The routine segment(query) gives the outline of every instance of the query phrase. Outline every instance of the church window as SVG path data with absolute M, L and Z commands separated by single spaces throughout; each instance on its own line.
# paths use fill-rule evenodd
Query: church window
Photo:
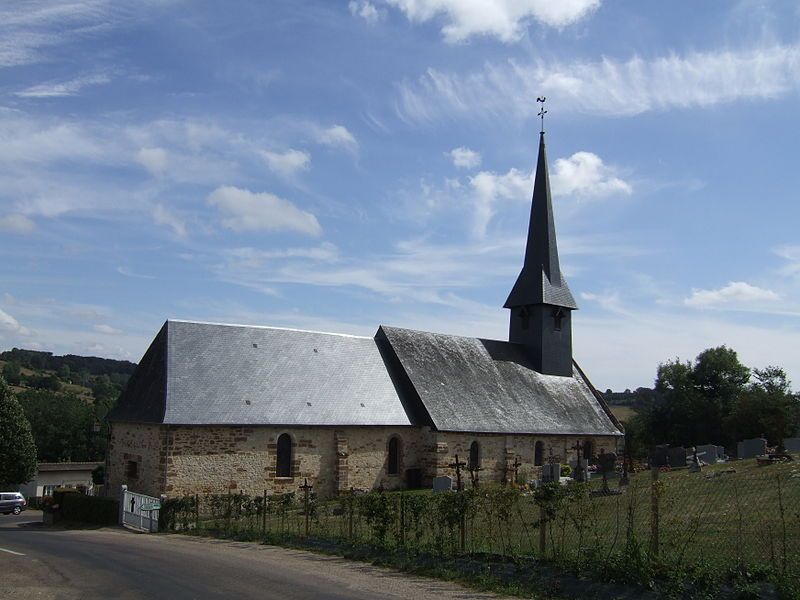
M 397 475 L 400 471 L 400 443 L 398 437 L 393 437 L 389 439 L 388 448 L 388 458 L 387 473 L 390 475 Z
M 554 331 L 561 331 L 562 327 L 562 322 L 565 316 L 565 312 L 562 308 L 557 308 L 553 310 L 554 324 Z
M 538 441 L 535 443 L 534 462 L 534 466 L 543 466 L 543 458 L 544 446 L 542 441 Z
M 585 440 L 583 448 L 583 458 L 587 460 L 591 460 L 593 453 L 593 446 L 591 440 Z
M 290 435 L 287 433 L 282 433 L 277 440 L 277 453 L 276 476 L 279 477 L 291 477 L 292 451 L 292 441 Z
M 469 453 L 469 465 L 468 465 L 470 469 L 477 469 L 480 464 L 480 449 L 478 441 L 473 441 L 470 446 Z

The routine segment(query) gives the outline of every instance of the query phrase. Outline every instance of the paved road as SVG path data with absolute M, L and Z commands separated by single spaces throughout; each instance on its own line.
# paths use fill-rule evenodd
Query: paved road
M 443 600 L 475 598 L 487 599 L 500 597 L 472 591 L 450 583 L 406 575 L 387 569 L 306 552 L 247 543 L 229 542 L 184 536 L 138 534 L 120 529 L 64 530 L 39 527 L 41 512 L 29 511 L 17 517 L 0 515 L 0 596 L 18 600 L 39 599 L 118 598 L 122 599 L 167 598 L 171 600 L 221 598 L 228 600 L 243 598 L 294 600 L 319 599 L 430 599 Z

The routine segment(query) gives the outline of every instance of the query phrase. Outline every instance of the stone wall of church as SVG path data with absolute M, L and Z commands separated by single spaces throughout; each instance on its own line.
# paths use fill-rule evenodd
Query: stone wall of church
M 505 483 L 513 480 L 515 471 L 528 479 L 537 478 L 541 472 L 541 466 L 535 465 L 535 446 L 540 440 L 543 444 L 543 463 L 551 461 L 567 464 L 576 458 L 576 448 L 579 441 L 582 447 L 589 440 L 592 445 L 592 453 L 597 456 L 601 451 L 616 452 L 617 446 L 617 437 L 611 436 L 510 435 L 471 433 L 433 432 L 436 449 L 436 459 L 434 467 L 434 475 L 447 475 L 453 477 L 453 470 L 449 465 L 453 463 L 456 453 L 460 462 L 469 463 L 470 447 L 474 440 L 479 446 L 479 463 L 480 471 L 476 474 L 481 482 Z M 469 481 L 470 476 L 465 468 L 464 475 L 465 482 Z
M 165 489 L 168 496 L 199 493 L 224 493 L 228 491 L 258 494 L 265 489 L 270 493 L 294 492 L 306 477 L 320 496 L 329 497 L 350 489 L 372 489 L 381 485 L 388 489 L 404 487 L 404 469 L 422 465 L 431 446 L 428 433 L 417 427 L 288 427 L 170 426 L 166 446 L 167 479 Z M 276 476 L 278 438 L 283 432 L 291 436 L 293 452 L 290 478 Z M 400 439 L 400 475 L 387 474 L 387 452 L 389 440 L 393 435 Z
M 163 492 L 166 469 L 166 459 L 164 451 L 166 436 L 166 427 L 159 425 L 120 423 L 112 423 L 106 463 L 106 482 L 111 493 L 116 494 L 121 484 L 127 484 L 130 490 L 148 495 L 157 496 Z
M 330 497 L 351 489 L 366 490 L 382 487 L 388 490 L 407 487 L 407 469 L 419 469 L 423 486 L 428 488 L 434 475 L 455 475 L 450 465 L 457 453 L 460 461 L 469 462 L 470 443 L 478 441 L 481 470 L 478 475 L 480 481 L 501 483 L 512 479 L 515 469 L 527 479 L 539 475 L 540 467 L 534 465 L 535 443 L 543 441 L 543 462 L 553 459 L 565 463 L 576 455 L 576 443 L 592 439 L 594 454 L 616 450 L 616 437 L 590 437 L 480 434 L 436 432 L 424 427 L 368 427 L 168 426 L 113 423 L 108 457 L 108 481 L 113 491 L 126 482 L 132 490 L 152 495 L 163 493 L 173 497 L 188 494 L 240 492 L 251 494 L 296 492 L 306 477 L 322 497 Z M 292 442 L 291 477 L 276 476 L 277 440 L 282 433 L 290 435 Z M 388 445 L 392 436 L 399 439 L 399 469 L 397 474 L 388 474 Z M 130 462 L 137 463 L 135 479 L 129 477 Z M 469 473 L 464 469 L 464 481 L 469 482 Z

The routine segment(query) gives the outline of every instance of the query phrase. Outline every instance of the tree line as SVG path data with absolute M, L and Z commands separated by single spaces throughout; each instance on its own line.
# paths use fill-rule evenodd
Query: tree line
M 784 438 L 800 435 L 800 394 L 793 393 L 786 373 L 781 367 L 750 368 L 742 364 L 734 350 L 723 345 L 702 351 L 693 361 L 670 360 L 658 365 L 653 394 L 637 404 L 638 411 L 635 416 L 624 423 L 629 451 L 635 455 L 644 456 L 657 444 L 692 446 L 704 444 L 718 444 L 732 449 L 739 440 L 764 436 L 770 445 L 782 446 Z

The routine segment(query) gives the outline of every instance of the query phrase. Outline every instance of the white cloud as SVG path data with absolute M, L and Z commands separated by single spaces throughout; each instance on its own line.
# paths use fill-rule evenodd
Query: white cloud
M 482 159 L 481 154 L 465 147 L 458 147 L 451 150 L 449 154 L 455 167 L 469 169 L 477 167 L 481 164 Z
M 106 324 L 98 324 L 93 326 L 93 329 L 95 332 L 107 335 L 119 335 L 123 333 L 122 330 L 112 327 Z
M 159 204 L 153 208 L 153 219 L 156 224 L 170 227 L 177 236 L 184 237 L 187 235 L 187 230 L 185 221 L 165 208 L 163 205 Z
M 268 151 L 262 151 L 261 154 L 266 162 L 269 169 L 283 177 L 292 177 L 300 171 L 306 170 L 310 167 L 311 157 L 309 153 L 289 148 L 286 152 L 280 153 Z
M 151 148 L 142 148 L 137 151 L 135 160 L 154 176 L 158 177 L 164 174 L 168 165 L 168 156 L 165 149 L 158 147 Z
M 480 70 L 468 74 L 448 73 L 431 68 L 414 83 L 404 83 L 400 86 L 399 113 L 405 120 L 420 121 L 459 116 L 491 115 L 507 119 L 509 114 L 532 117 L 537 109 L 532 99 L 544 91 L 561 113 L 575 112 L 602 115 L 635 115 L 650 111 L 707 106 L 747 99 L 772 99 L 796 92 L 800 86 L 800 45 L 772 45 L 744 50 L 717 50 L 667 55 L 651 59 L 635 56 L 625 61 L 604 58 L 598 61 L 576 61 L 569 63 L 539 60 L 526 64 L 511 61 L 487 64 Z
M 231 186 L 221 186 L 212 192 L 207 199 L 208 204 L 217 207 L 223 215 L 222 222 L 223 227 L 236 231 L 292 231 L 314 236 L 321 235 L 322 228 L 314 215 L 297 207 L 291 202 L 267 192 L 258 193 Z
M 724 305 L 743 306 L 756 303 L 776 301 L 780 299 L 779 295 L 771 290 L 762 288 L 743 282 L 729 282 L 727 286 L 714 290 L 695 289 L 689 298 L 684 299 L 684 304 L 695 307 L 708 308 Z
M 0 230 L 4 231 L 8 231 L 16 233 L 28 233 L 32 231 L 37 227 L 31 219 L 24 215 L 14 213 L 16 214 L 9 214 L 4 216 L 0 216 Z
M 96 74 L 76 78 L 62 82 L 50 82 L 32 86 L 15 93 L 16 96 L 27 98 L 48 98 L 70 96 L 76 95 L 84 88 L 88 86 L 105 84 L 111 82 L 111 77 L 107 74 Z
M 275 259 L 298 258 L 324 262 L 335 262 L 340 256 L 338 248 L 330 242 L 324 242 L 318 246 L 282 249 L 278 250 L 262 250 L 250 247 L 243 247 L 230 249 L 224 252 L 226 256 L 237 261 L 240 266 L 258 267 L 269 261 L 274 261 Z
M 463 42 L 473 36 L 488 36 L 495 37 L 506 43 L 515 42 L 521 38 L 532 20 L 551 27 L 562 28 L 577 22 L 589 15 L 599 7 L 601 0 L 398 0 L 385 0 L 390 4 L 402 11 L 411 22 L 426 22 L 441 16 L 445 23 L 441 30 L 444 40 L 450 43 Z
M 800 245 L 785 245 L 774 249 L 774 253 L 787 261 L 785 265 L 781 267 L 780 271 L 782 275 L 797 277 L 795 276 L 800 276 Z
M 632 190 L 631 185 L 616 176 L 613 168 L 604 164 L 601 158 L 590 152 L 580 151 L 567 158 L 560 158 L 555 161 L 551 181 L 553 195 L 568 196 L 601 197 L 617 194 L 631 195 Z
M 382 12 L 377 9 L 369 0 L 351 0 L 348 5 L 349 10 L 352 15 L 362 18 L 369 24 L 376 24 L 382 17 Z
M 495 213 L 495 205 L 498 200 L 508 199 L 523 200 L 529 200 L 531 194 L 533 181 L 532 176 L 516 169 L 512 168 L 505 174 L 498 174 L 486 171 L 480 172 L 469 180 L 473 192 L 474 206 L 473 233 L 476 237 L 483 237 L 490 222 Z
M 349 152 L 354 153 L 358 151 L 358 142 L 349 130 L 345 127 L 341 125 L 334 125 L 326 129 L 321 129 L 317 131 L 316 136 L 317 141 L 321 144 L 333 147 L 341 147 Z
M 10 333 L 22 335 L 29 335 L 29 330 L 21 325 L 15 318 L 1 309 L 0 310 L 0 333 Z

